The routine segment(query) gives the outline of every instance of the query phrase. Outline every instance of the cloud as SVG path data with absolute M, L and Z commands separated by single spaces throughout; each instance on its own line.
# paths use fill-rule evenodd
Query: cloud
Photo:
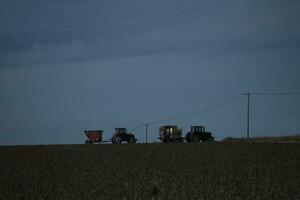
M 1 52 L 0 61 L 1 67 L 34 66 L 44 63 L 58 63 L 113 59 L 180 52 L 185 54 L 204 53 L 219 56 L 230 54 L 234 55 L 245 52 L 260 51 L 266 48 L 299 48 L 299 37 L 296 33 L 300 30 L 298 23 L 294 17 L 299 3 L 292 1 L 282 6 L 280 1 L 263 3 L 256 1 L 217 1 L 205 2 L 193 1 L 177 3 L 165 1 L 153 1 L 107 2 L 101 2 L 93 1 L 85 3 L 79 2 L 71 3 L 67 1 L 42 4 L 31 1 L 26 2 L 15 1 L 15 3 L 3 3 L 6 16 L 2 20 L 0 32 Z

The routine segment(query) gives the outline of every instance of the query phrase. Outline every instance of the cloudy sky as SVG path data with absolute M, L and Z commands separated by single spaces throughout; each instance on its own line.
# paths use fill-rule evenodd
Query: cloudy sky
M 184 1 L 164 0 L 114 0 L 95 0 L 81 1 L 77 0 L 49 1 L 25 0 L 0 0 L 0 145 L 13 144 L 36 144 L 81 143 L 85 141 L 83 129 L 103 129 L 105 140 L 110 138 L 114 127 L 126 127 L 135 133 L 141 143 L 144 139 L 144 129 L 140 125 L 147 122 L 161 121 L 150 126 L 150 141 L 156 141 L 158 125 L 177 124 L 183 126 L 186 133 L 190 125 L 204 124 L 219 139 L 228 136 L 240 137 L 245 135 L 246 127 L 246 98 L 240 94 L 244 92 L 300 92 L 300 25 L 299 21 L 300 5 L 299 0 L 207 0 L 203 1 L 193 0 Z M 251 101 L 251 135 L 275 135 L 300 133 L 300 96 L 252 96 Z M 223 101 L 238 96 L 242 97 L 231 102 L 205 112 L 201 112 L 178 119 L 169 120 L 176 116 L 214 106 Z

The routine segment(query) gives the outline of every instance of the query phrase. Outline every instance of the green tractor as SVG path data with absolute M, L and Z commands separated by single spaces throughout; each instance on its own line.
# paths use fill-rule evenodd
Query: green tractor
M 132 133 L 128 133 L 126 128 L 115 128 L 115 131 L 112 138 L 111 139 L 112 143 L 115 144 L 120 144 L 124 141 L 125 141 L 129 144 L 130 143 L 136 143 L 137 139 L 135 137 Z
M 211 132 L 209 132 L 205 131 L 205 127 L 203 126 L 191 126 L 191 130 L 186 135 L 186 139 L 185 137 L 186 142 L 191 143 L 206 142 L 213 141 L 214 139 Z

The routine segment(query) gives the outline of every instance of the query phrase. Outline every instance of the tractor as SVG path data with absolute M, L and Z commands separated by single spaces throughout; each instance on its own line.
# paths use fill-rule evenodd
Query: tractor
M 212 133 L 210 132 L 206 132 L 204 126 L 191 126 L 191 130 L 186 135 L 186 139 L 185 137 L 186 142 L 190 143 L 194 142 L 195 143 L 200 142 L 213 141 L 214 139 L 214 137 L 212 137 Z
M 183 142 L 182 133 L 182 128 L 180 128 L 176 126 L 172 125 L 167 125 L 169 126 L 161 126 L 159 129 L 159 136 L 158 138 L 164 143 L 181 142 Z
M 115 131 L 112 138 L 111 139 L 112 143 L 115 144 L 119 144 L 123 142 L 124 141 L 126 141 L 128 143 L 136 143 L 137 139 L 135 137 L 132 133 L 128 133 L 126 128 L 115 128 Z

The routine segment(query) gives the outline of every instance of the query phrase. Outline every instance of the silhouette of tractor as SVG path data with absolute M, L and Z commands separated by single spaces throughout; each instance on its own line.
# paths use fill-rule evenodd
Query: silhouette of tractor
M 167 125 L 169 126 L 161 126 L 159 129 L 159 136 L 158 138 L 164 143 L 181 142 L 183 142 L 182 133 L 182 128 L 180 128 L 176 126 L 172 125 Z
M 115 144 L 119 144 L 123 142 L 124 141 L 126 141 L 128 143 L 136 143 L 137 139 L 135 137 L 132 133 L 127 133 L 127 129 L 125 128 L 115 128 L 115 131 L 112 138 L 111 139 L 112 143 Z
M 190 143 L 194 142 L 195 143 L 200 142 L 213 141 L 214 139 L 214 137 L 212 137 L 212 133 L 210 132 L 206 132 L 204 126 L 191 126 L 191 131 L 186 134 L 186 139 L 185 137 L 186 142 Z

